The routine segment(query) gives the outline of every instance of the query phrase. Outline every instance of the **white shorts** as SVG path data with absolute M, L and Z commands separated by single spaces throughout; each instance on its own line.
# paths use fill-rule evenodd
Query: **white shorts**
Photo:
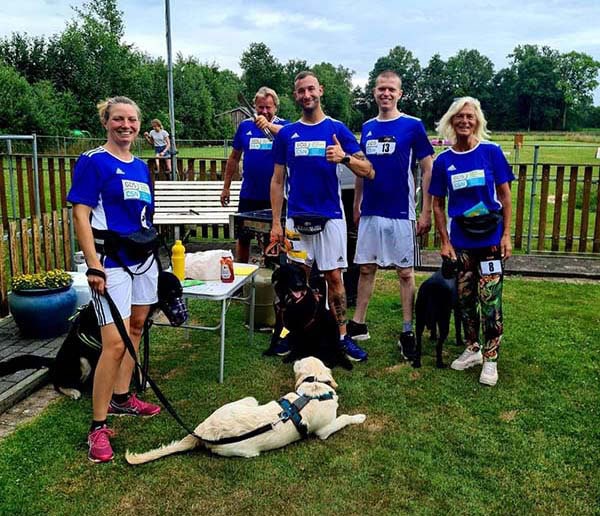
M 157 291 L 158 275 L 158 267 L 154 256 L 150 256 L 143 264 L 128 266 L 133 274 L 133 279 L 122 267 L 106 268 L 106 285 L 109 293 L 116 305 L 122 318 L 126 319 L 131 316 L 131 305 L 152 305 L 158 301 Z M 105 298 L 95 292 L 92 292 L 92 299 L 99 325 L 103 326 L 114 322 L 108 304 Z
M 314 235 L 304 235 L 297 232 L 292 218 L 287 218 L 286 223 L 286 236 L 292 244 L 292 251 L 288 254 L 291 260 L 311 267 L 315 261 L 320 271 L 328 271 L 347 267 L 347 236 L 346 221 L 342 219 L 329 219 L 321 232 Z
M 357 243 L 354 264 L 376 264 L 380 267 L 386 267 L 393 266 L 403 268 L 407 268 L 420 265 L 420 255 L 416 235 L 415 222 L 407 219 L 394 219 L 377 216 L 362 216 L 359 223 Z

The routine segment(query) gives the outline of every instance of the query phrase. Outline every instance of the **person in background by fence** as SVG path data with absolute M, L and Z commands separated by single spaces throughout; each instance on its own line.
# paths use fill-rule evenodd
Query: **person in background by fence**
M 290 122 L 275 116 L 279 105 L 279 99 L 277 94 L 272 88 L 262 87 L 255 93 L 254 104 L 257 116 L 255 120 L 249 118 L 242 121 L 238 127 L 233 140 L 233 148 L 227 161 L 221 199 L 222 206 L 227 206 L 230 201 L 230 187 L 233 176 L 238 169 L 243 154 L 243 164 L 242 183 L 238 208 L 238 213 L 260 210 L 270 209 L 270 184 L 274 166 L 272 150 L 273 142 L 265 135 L 265 128 L 273 135 L 277 134 L 281 128 Z M 236 245 L 236 261 L 247 263 L 249 259 L 251 237 L 243 233 L 239 233 Z
M 129 235 L 151 226 L 147 217 L 153 207 L 150 172 L 144 161 L 131 155 L 131 147 L 140 131 L 140 110 L 132 100 L 126 97 L 114 97 L 98 104 L 99 118 L 108 135 L 105 145 L 83 153 L 79 158 L 75 167 L 72 186 L 67 199 L 73 206 L 73 216 L 76 235 L 88 267 L 106 275 L 87 275 L 98 322 L 101 327 L 102 349 L 95 373 L 93 387 L 93 419 L 88 436 L 89 451 L 88 458 L 94 462 L 108 462 L 114 457 L 109 438 L 114 435 L 106 423 L 107 415 L 124 415 L 153 416 L 160 412 L 159 406 L 141 400 L 129 392 L 134 363 L 114 322 L 104 295 L 105 291 L 109 292 L 117 307 L 137 351 L 151 305 L 157 301 L 158 266 L 152 254 L 141 263 L 131 259 L 121 247 L 117 246 L 118 260 L 97 251 L 96 242 L 99 234 Z
M 450 366 L 456 370 L 463 370 L 483 363 L 479 382 L 493 387 L 498 381 L 497 360 L 503 332 L 502 299 L 503 269 L 504 261 L 511 257 L 512 249 L 510 230 L 512 211 L 510 183 L 515 177 L 499 145 L 484 140 L 487 136 L 487 123 L 478 100 L 471 97 L 463 97 L 455 100 L 438 124 L 439 135 L 451 141 L 452 146 L 438 155 L 434 163 L 430 188 L 436 227 L 441 237 L 441 255 L 443 259 L 456 261 L 458 297 L 465 334 L 466 349 Z M 482 322 L 485 341 L 482 352 L 479 337 L 480 320 Z M 448 215 L 451 219 L 450 228 L 448 232 L 445 210 L 445 198 L 448 197 Z
M 355 178 L 354 218 L 358 228 L 358 241 L 354 260 L 360 267 L 357 302 L 354 317 L 348 324 L 348 334 L 356 340 L 367 340 L 369 335 L 365 319 L 370 298 L 373 292 L 378 267 L 395 266 L 398 275 L 403 317 L 402 329 L 397 344 L 402 357 L 412 361 L 415 353 L 415 338 L 413 330 L 413 312 L 415 285 L 414 265 L 419 265 L 419 251 L 416 235 L 427 233 L 431 227 L 431 199 L 428 190 L 431 174 L 433 150 L 421 120 L 399 112 L 398 103 L 402 95 L 402 82 L 397 73 L 389 70 L 380 73 L 376 79 L 373 95 L 378 107 L 378 116 L 364 123 L 362 131 L 361 147 L 377 172 L 374 181 L 365 181 L 360 177 Z M 415 187 L 412 166 L 415 159 L 419 160 L 422 173 L 423 195 L 423 208 L 416 222 Z
M 158 119 L 152 119 L 151 124 L 153 129 L 149 132 L 144 132 L 144 137 L 154 148 L 156 159 L 155 161 L 156 165 L 156 173 L 160 172 L 160 164 L 161 158 L 165 160 L 166 171 L 170 174 L 171 170 L 170 151 L 171 146 L 169 134 L 163 127 L 161 121 Z

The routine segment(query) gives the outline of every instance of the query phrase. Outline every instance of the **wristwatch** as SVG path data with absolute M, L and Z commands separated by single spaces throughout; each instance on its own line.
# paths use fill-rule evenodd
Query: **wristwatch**
M 344 165 L 348 165 L 350 161 L 351 157 L 351 155 L 350 154 L 346 154 L 341 160 L 340 163 Z

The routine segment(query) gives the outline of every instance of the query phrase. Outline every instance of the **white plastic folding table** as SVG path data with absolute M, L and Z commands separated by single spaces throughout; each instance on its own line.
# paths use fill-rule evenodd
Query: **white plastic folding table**
M 215 331 L 220 330 L 220 351 L 219 374 L 219 383 L 223 383 L 224 375 L 225 342 L 226 316 L 231 300 L 249 301 L 249 345 L 253 344 L 254 322 L 255 292 L 254 279 L 259 267 L 255 265 L 234 263 L 235 277 L 232 283 L 224 283 L 219 280 L 207 280 L 198 285 L 184 287 L 183 292 L 184 299 L 198 299 L 221 302 L 221 311 L 219 324 L 215 326 L 204 326 L 192 324 L 185 324 L 178 327 L 195 330 L 206 330 Z M 238 291 L 248 284 L 251 286 L 249 295 L 245 297 L 235 296 Z

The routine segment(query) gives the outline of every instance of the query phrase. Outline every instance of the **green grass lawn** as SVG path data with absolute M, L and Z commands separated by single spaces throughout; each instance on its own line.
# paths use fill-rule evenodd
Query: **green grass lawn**
M 366 413 L 364 425 L 348 427 L 323 442 L 312 438 L 252 459 L 222 458 L 198 451 L 135 467 L 125 464 L 124 450 L 144 451 L 185 434 L 167 414 L 146 420 L 120 418 L 114 421 L 116 458 L 112 464 L 95 465 L 87 461 L 85 439 L 92 407 L 89 396 L 77 402 L 63 399 L 53 404 L 39 417 L 0 442 L 0 514 L 258 514 L 262 515 L 363 514 L 598 514 L 600 433 L 598 423 L 600 408 L 597 356 L 600 339 L 600 290 L 596 284 L 537 281 L 508 277 L 505 284 L 505 336 L 499 364 L 499 382 L 493 389 L 479 385 L 477 368 L 463 372 L 434 369 L 433 344 L 426 340 L 424 364 L 418 371 L 399 361 L 395 345 L 401 316 L 394 273 L 380 273 L 369 313 L 371 340 L 365 344 L 371 358 L 350 372 L 335 369 L 341 413 Z M 256 334 L 254 347 L 247 344 L 243 306 L 232 305 L 228 328 L 225 384 L 218 385 L 218 335 L 200 331 L 188 338 L 183 330 L 167 328 L 153 329 L 151 374 L 192 427 L 222 404 L 251 394 L 264 403 L 293 389 L 292 366 L 260 355 L 267 346 L 267 335 Z M 195 304 L 193 317 L 207 323 L 217 318 L 217 305 Z M 451 338 L 444 355 L 447 363 L 460 352 Z

